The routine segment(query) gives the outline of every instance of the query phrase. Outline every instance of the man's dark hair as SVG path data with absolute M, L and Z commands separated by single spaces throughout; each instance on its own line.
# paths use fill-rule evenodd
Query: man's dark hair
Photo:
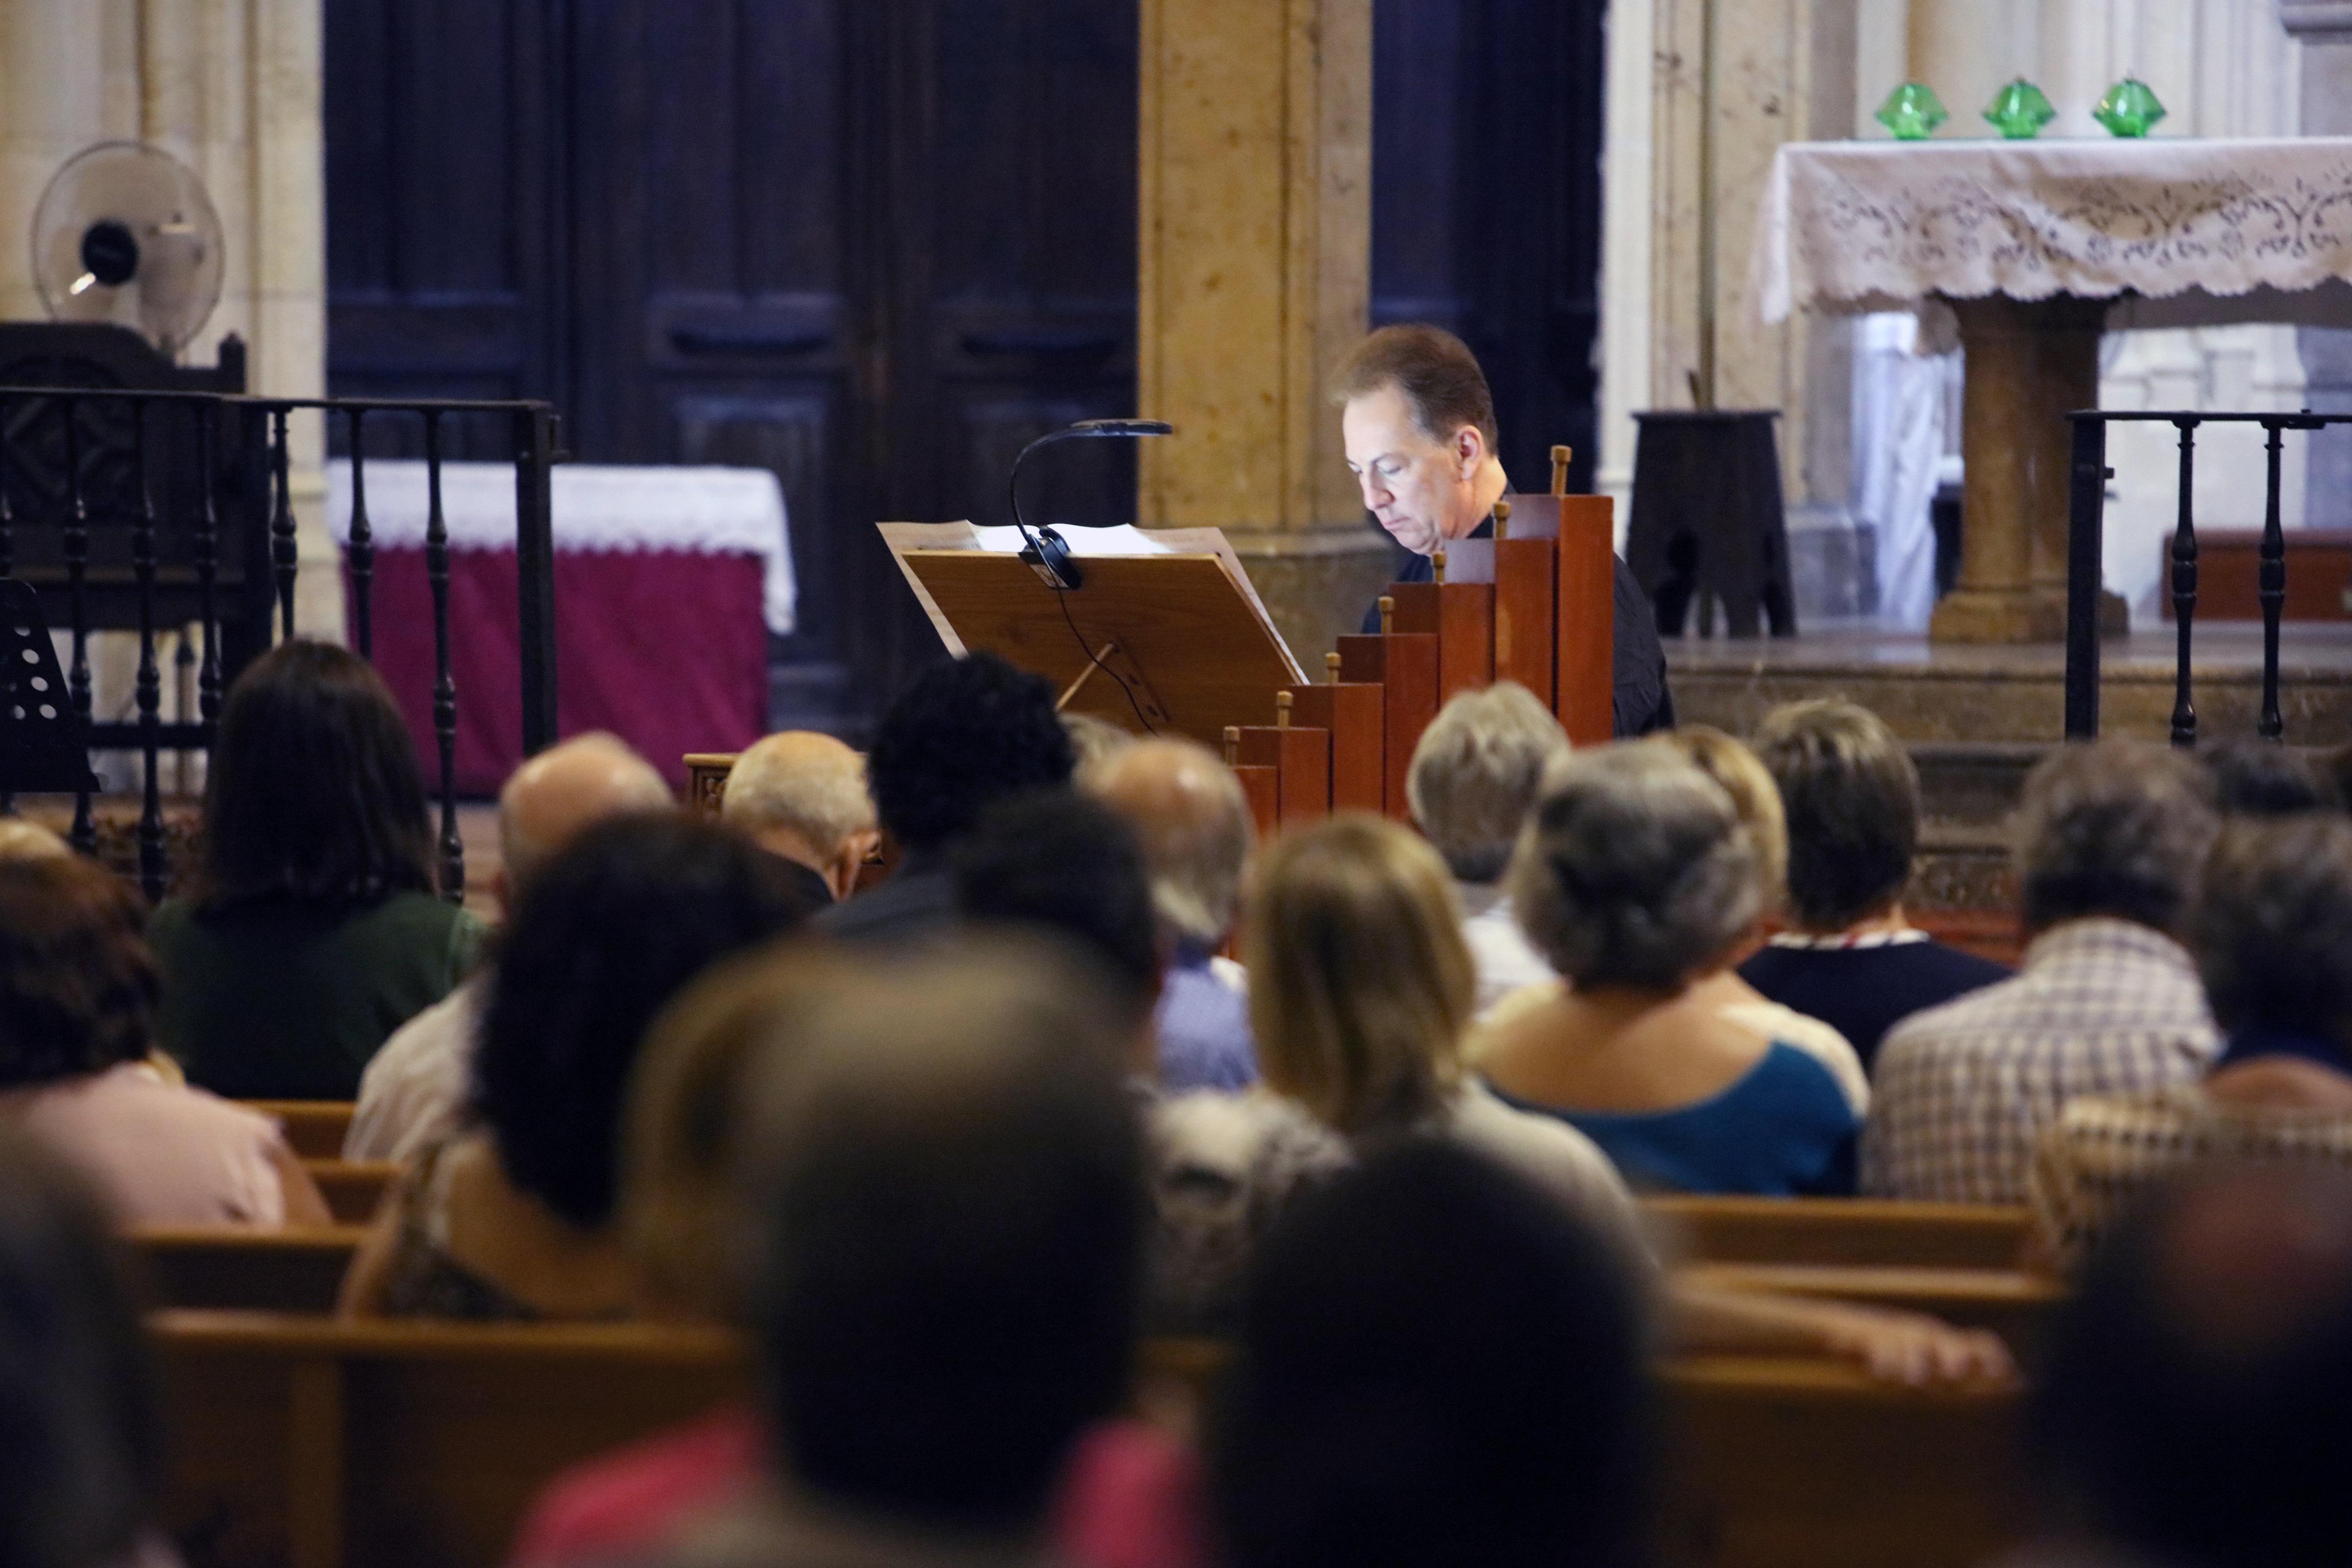
M 1365 338 L 1343 362 L 1335 382 L 1335 396 L 1343 403 L 1394 385 L 1412 409 L 1416 424 L 1425 437 L 1441 443 L 1449 442 L 1456 430 L 1467 425 L 1479 430 L 1490 456 L 1496 453 L 1499 438 L 1491 390 L 1475 356 L 1458 337 L 1440 328 L 1422 323 L 1402 323 L 1381 328 Z
M 2340 1172 L 2277 1166 L 2209 1170 L 2157 1193 L 2113 1230 L 2088 1264 L 2076 1296 L 2060 1311 L 2030 1412 L 2030 1464 L 2062 1526 L 2145 1561 L 2269 1568 L 2352 1562 L 2352 1512 L 2343 1506 L 2344 1478 L 2352 1466 L 2352 1188 Z
M 0 1568 L 92 1568 L 137 1559 L 162 1488 L 163 1443 L 138 1303 L 100 1203 L 76 1177 L 13 1132 L 0 1132 Z
M 2225 827 L 2203 871 L 2198 901 L 2187 923 L 2186 941 L 2195 953 L 2215 1018 L 2228 1030 L 2260 1026 L 2323 1037 L 2352 1048 L 2352 822 L 2336 814 L 2305 814 L 2280 819 L 2239 821 Z
M 0 1089 L 100 1072 L 147 1055 L 161 986 L 157 965 L 144 937 L 146 909 L 123 879 L 79 858 L 0 862 Z
M 2025 925 L 2035 932 L 2077 918 L 2102 916 L 2133 921 L 2168 933 L 2177 931 L 2195 893 L 2197 878 L 2219 828 L 2209 777 L 2199 766 L 2169 749 L 2122 739 L 2063 746 L 2036 765 L 2027 779 L 2014 828 Z
M 2336 804 L 2327 784 L 2303 754 L 2274 742 L 2241 738 L 2202 749 L 2197 753 L 2212 778 L 2218 808 L 2226 816 L 2273 817 L 2327 809 Z
M 1854 703 L 1832 698 L 1790 704 L 1768 714 L 1755 733 L 1755 750 L 1776 783 L 1784 808 L 1790 847 L 1786 879 L 1790 911 L 1802 930 L 1833 933 L 1889 908 L 1900 899 L 1911 874 L 1918 834 L 1920 795 L 1916 770 L 1906 750 L 1876 715 Z
M 835 995 L 816 1002 L 764 1058 L 749 1201 L 760 1246 L 750 1273 L 779 1462 L 794 1482 L 835 1507 L 927 1528 L 1028 1537 L 1035 1532 L 1078 1435 L 1121 1406 L 1129 1384 L 1145 1217 L 1141 1134 L 1124 1063 L 1124 1024 L 1093 974 L 1025 942 L 985 938 L 855 973 Z
M 664 813 L 614 818 L 586 829 L 529 881 L 498 952 L 475 1068 L 474 1095 L 509 1181 L 570 1221 L 593 1229 L 608 1222 L 615 1199 L 619 1112 L 644 1034 L 662 1006 L 716 960 L 793 931 L 813 911 L 810 899 L 782 861 L 714 824 Z
M 299 638 L 268 651 L 247 668 L 229 691 L 211 757 L 205 805 L 202 856 L 192 880 L 194 901 L 211 908 L 267 897 L 363 904 L 399 890 L 430 891 L 434 884 L 426 801 L 415 749 L 403 717 L 383 681 L 365 660 L 340 647 Z
M 1263 1242 L 1247 1294 L 1239 1362 L 1215 1449 L 1213 1485 L 1234 1568 L 1321 1563 L 1384 1568 L 1455 1562 L 1496 1568 L 1637 1561 L 1646 1514 L 1646 1391 L 1642 1317 L 1635 1286 L 1612 1245 L 1548 1196 L 1466 1150 L 1434 1141 L 1400 1144 L 1295 1205 Z
M 1055 711 L 1055 689 L 1044 679 L 1017 669 L 983 651 L 927 671 L 901 694 L 884 718 L 867 761 L 868 782 L 882 824 L 909 850 L 936 851 L 972 827 L 988 805 L 1011 795 L 1067 784 L 1076 763 L 1070 742 Z
M 1148 865 L 1131 826 L 1107 807 L 1072 790 L 1063 789 L 1015 796 L 993 805 L 952 855 L 958 903 L 965 918 L 976 922 L 1041 927 L 1096 960 L 1138 1018 L 1150 1013 L 1159 991 L 1161 960 Z

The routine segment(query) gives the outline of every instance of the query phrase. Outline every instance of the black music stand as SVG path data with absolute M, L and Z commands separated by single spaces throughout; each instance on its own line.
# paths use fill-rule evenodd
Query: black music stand
M 75 793 L 96 786 L 79 720 L 68 697 L 65 679 L 45 624 L 37 594 L 28 583 L 0 577 L 0 798 L 20 793 Z

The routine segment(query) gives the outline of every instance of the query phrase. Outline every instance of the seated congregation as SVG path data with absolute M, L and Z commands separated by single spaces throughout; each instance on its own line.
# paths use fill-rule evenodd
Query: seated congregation
M 264 1101 L 353 1100 L 341 1155 L 395 1173 L 354 1247 L 337 1310 L 344 1323 L 640 1324 L 739 1334 L 755 1366 L 738 1396 L 556 1478 L 514 1526 L 510 1563 L 1199 1565 L 1637 1563 L 1653 1557 L 1658 1500 L 1690 1466 L 1672 1369 L 1810 1367 L 1947 1400 L 2030 1386 L 2016 1470 L 2069 1562 L 2340 1560 L 2348 1533 L 2332 1494 L 2352 1303 L 2352 817 L 2290 753 L 2228 747 L 2202 760 L 2118 742 L 2065 748 L 2033 770 L 2014 823 L 2023 955 L 2017 973 L 1932 938 L 1906 911 L 1922 814 L 1916 771 L 1885 723 L 1841 700 L 1776 710 L 1748 745 L 1704 727 L 1574 750 L 1543 705 L 1507 683 L 1455 697 L 1420 739 L 1408 779 L 1415 827 L 1347 813 L 1260 841 L 1242 783 L 1205 748 L 1065 723 L 1046 683 L 982 654 L 929 670 L 893 705 L 866 756 L 822 735 L 773 735 L 739 758 L 715 818 L 685 812 L 646 761 L 610 735 L 576 736 L 525 763 L 500 795 L 494 928 L 438 898 L 418 762 L 383 684 L 356 656 L 294 641 L 257 661 L 225 707 L 197 866 L 159 909 L 28 825 L 0 831 L 0 1538 L 38 1568 L 172 1561 L 169 1465 L 121 1238 L 188 1224 L 304 1232 L 329 1218 L 320 1185 Z M 1936 1204 L 2029 1241 L 2011 1268 L 1942 1271 L 2053 1309 L 2027 1340 L 1904 1310 L 1905 1297 L 1735 1278 L 1692 1253 L 1675 1204 L 1762 1200 L 1798 1213 Z M 1183 1341 L 1224 1371 L 1206 1402 L 1160 1387 Z

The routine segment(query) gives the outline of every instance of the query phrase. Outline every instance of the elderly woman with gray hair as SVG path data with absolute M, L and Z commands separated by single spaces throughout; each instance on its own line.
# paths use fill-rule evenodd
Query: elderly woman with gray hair
M 1753 925 L 1763 894 L 1756 851 L 1725 790 L 1672 747 L 1648 741 L 1575 754 L 1554 765 L 1508 881 L 1526 932 L 1570 984 L 1494 1025 L 1479 1060 L 1491 1086 L 1511 1105 L 1557 1117 L 1590 1136 L 1635 1186 L 1680 1192 L 1776 1195 L 1849 1192 L 1867 1090 L 1852 1064 L 1729 1015 L 1697 983 L 1725 967 Z

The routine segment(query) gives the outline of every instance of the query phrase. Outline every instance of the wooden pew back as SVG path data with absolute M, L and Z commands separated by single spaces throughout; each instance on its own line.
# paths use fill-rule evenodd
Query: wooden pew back
M 1642 1200 L 1642 1211 L 1657 1230 L 1667 1255 L 1692 1263 L 1754 1263 L 2008 1269 L 2018 1266 L 2027 1237 L 2029 1214 L 2021 1206 L 1930 1204 L 1865 1199 L 1801 1199 L 1706 1196 L 1658 1196 Z
M 339 1224 L 364 1225 L 372 1220 L 404 1168 L 398 1162 L 382 1161 L 351 1162 L 339 1159 L 305 1159 L 305 1169 L 319 1187 L 332 1217 Z
M 366 1230 L 359 1226 L 278 1230 L 225 1226 L 135 1226 L 125 1238 L 142 1266 L 154 1302 L 167 1308 L 228 1309 L 299 1313 L 331 1312 L 343 1276 Z
M 306 1160 L 341 1160 L 354 1105 L 347 1101 L 280 1100 L 249 1100 L 241 1102 L 255 1110 L 277 1119 L 282 1125 L 289 1147 L 296 1155 Z
M 1693 1265 L 1679 1271 L 1679 1277 L 1695 1283 L 1727 1290 L 1766 1292 L 1846 1301 L 1930 1315 L 1960 1327 L 1988 1330 L 2000 1337 L 2021 1363 L 2035 1364 L 2047 1339 L 2053 1318 L 2065 1296 L 2060 1286 L 2041 1277 L 2006 1269 L 1853 1267 L 1807 1264 L 1721 1263 Z

